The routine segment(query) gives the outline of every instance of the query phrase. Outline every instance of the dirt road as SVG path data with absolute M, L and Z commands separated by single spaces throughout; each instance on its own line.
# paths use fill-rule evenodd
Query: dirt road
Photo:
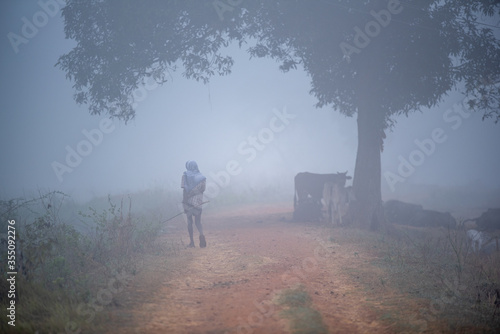
M 408 300 L 383 285 L 384 274 L 377 267 L 370 265 L 372 254 L 346 245 L 340 246 L 330 234 L 331 229 L 318 223 L 312 224 L 290 222 L 291 208 L 285 205 L 253 206 L 229 210 L 222 213 L 206 212 L 203 218 L 208 248 L 182 249 L 178 258 L 165 263 L 165 267 L 147 270 L 136 277 L 119 297 L 118 306 L 110 310 L 105 327 L 109 333 L 289 333 L 301 332 L 314 333 L 386 333 L 401 331 L 394 324 L 407 323 L 406 331 L 415 332 L 430 328 L 417 317 L 419 306 L 416 300 Z M 320 317 L 308 320 L 304 314 L 290 312 L 290 304 L 279 303 L 279 298 L 287 291 L 303 291 L 310 297 L 307 309 Z M 178 221 L 168 236 L 177 235 L 186 242 L 187 234 L 183 221 Z M 388 322 L 384 314 L 399 318 Z M 312 327 L 307 321 L 315 322 Z

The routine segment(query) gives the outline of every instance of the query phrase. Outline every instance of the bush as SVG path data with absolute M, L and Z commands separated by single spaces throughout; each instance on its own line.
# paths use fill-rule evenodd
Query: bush
M 16 298 L 22 302 L 23 307 L 16 311 L 16 330 L 28 332 L 36 330 L 43 332 L 61 332 L 69 322 L 75 320 L 80 329 L 89 325 L 88 316 L 83 316 L 86 307 L 103 287 L 107 287 L 117 274 L 128 277 L 137 272 L 136 257 L 151 251 L 158 252 L 158 237 L 161 224 L 144 218 L 139 219 L 132 212 L 132 198 L 128 196 L 128 205 L 124 210 L 124 198 L 116 205 L 108 195 L 106 209 L 98 210 L 91 207 L 85 212 L 80 211 L 80 221 L 84 223 L 85 229 L 77 229 L 75 221 L 65 222 L 59 214 L 67 195 L 59 192 L 50 192 L 29 200 L 23 199 L 0 200 L 0 216 L 2 220 L 2 231 L 7 231 L 6 221 L 14 219 L 16 231 L 16 262 L 18 274 L 16 278 Z M 0 266 L 0 290 L 8 291 L 6 266 Z M 6 293 L 1 293 L 0 307 L 7 307 Z M 7 238 L 2 235 L 2 252 L 7 253 Z M 13 331 L 12 326 L 0 327 L 0 332 Z M 107 300 L 101 306 L 107 305 L 112 300 Z M 119 285 L 123 289 L 123 281 Z

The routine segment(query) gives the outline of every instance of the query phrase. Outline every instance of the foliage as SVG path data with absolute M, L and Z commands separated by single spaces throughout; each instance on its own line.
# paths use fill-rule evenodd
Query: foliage
M 59 192 L 49 192 L 28 200 L 22 198 L 0 202 L 0 216 L 5 223 L 8 219 L 16 219 L 16 258 L 18 274 L 16 280 L 16 296 L 23 306 L 17 310 L 17 318 L 16 327 L 25 332 L 40 330 L 44 332 L 61 332 L 70 320 L 78 321 L 82 319 L 80 305 L 91 302 L 99 290 L 107 286 L 115 277 L 117 272 L 132 274 L 137 273 L 137 257 L 153 252 L 157 254 L 171 245 L 159 248 L 158 241 L 160 222 L 144 221 L 134 218 L 132 211 L 132 200 L 129 196 L 128 212 L 124 215 L 123 198 L 119 206 L 108 197 L 108 208 L 101 211 L 90 207 L 87 213 L 80 214 L 88 225 L 88 232 L 80 232 L 75 229 L 75 222 L 61 220 L 59 213 L 67 196 Z M 6 269 L 3 265 L 0 270 L 2 292 L 6 289 Z M 3 293 L 0 303 L 3 307 L 7 301 Z M 5 244 L 2 236 L 2 250 Z M 6 328 L 0 327 L 1 332 Z
M 218 9 L 213 2 L 185 1 L 128 1 L 124 2 L 104 1 L 70 1 L 63 10 L 66 37 L 77 41 L 78 45 L 71 51 L 60 58 L 58 64 L 75 83 L 77 103 L 88 103 L 92 114 L 106 110 L 110 115 L 127 120 L 134 116 L 130 98 L 133 91 L 148 77 L 162 84 L 177 64 L 182 64 L 185 76 L 206 82 L 214 74 L 229 74 L 233 62 L 230 56 L 223 56 L 221 50 L 233 40 L 243 43 L 256 42 L 248 50 L 252 57 L 272 57 L 280 63 L 280 70 L 287 71 L 302 66 L 311 77 L 312 93 L 318 98 L 318 106 L 330 105 L 347 115 L 353 115 L 359 107 L 360 98 L 376 105 L 376 109 L 388 116 L 436 105 L 445 94 L 458 84 L 464 83 L 471 105 L 490 110 L 484 117 L 498 116 L 498 87 L 490 89 L 500 78 L 499 66 L 500 60 L 498 39 L 493 35 L 492 25 L 482 25 L 480 19 L 498 14 L 498 3 L 484 0 L 438 1 L 405 1 L 386 21 L 363 48 L 353 45 L 356 28 L 365 29 L 368 22 L 377 20 L 372 13 L 387 12 L 388 2 L 379 0 L 364 2 L 345 0 L 341 1 L 263 1 L 239 2 L 237 6 Z M 346 43 L 359 50 L 345 52 Z
M 202 14 L 212 8 L 212 3 L 204 1 L 144 1 L 123 1 L 69 1 L 62 11 L 66 23 L 65 28 L 66 37 L 78 41 L 78 45 L 71 51 L 59 59 L 58 65 L 67 73 L 67 77 L 75 82 L 74 86 L 76 90 L 75 99 L 78 104 L 89 104 L 91 114 L 100 114 L 104 109 L 111 116 L 115 116 L 126 121 L 134 117 L 131 95 L 134 90 L 148 78 L 160 84 L 166 82 L 169 72 L 175 70 L 179 61 L 184 67 L 186 77 L 206 82 L 209 76 L 216 73 L 222 75 L 230 73 L 232 59 L 218 54 L 218 49 L 227 45 L 227 40 L 223 38 L 223 32 L 208 24 L 210 16 Z

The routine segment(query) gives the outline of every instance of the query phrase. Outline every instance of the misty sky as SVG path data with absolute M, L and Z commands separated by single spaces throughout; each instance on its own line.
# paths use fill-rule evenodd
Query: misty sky
M 276 184 L 293 188 L 293 175 L 303 171 L 326 173 L 348 170 L 353 176 L 357 146 L 356 118 L 345 118 L 331 108 L 315 109 L 315 100 L 309 93 L 309 77 L 300 70 L 284 74 L 278 71 L 278 64 L 271 60 L 252 59 L 242 50 L 232 46 L 228 51 L 236 60 L 232 75 L 225 77 L 214 77 L 208 85 L 184 79 L 180 71 L 172 74 L 170 82 L 160 87 L 150 86 L 136 93 L 137 117 L 126 125 L 118 120 L 108 121 L 105 115 L 91 116 L 85 106 L 77 106 L 73 99 L 72 84 L 55 64 L 59 56 L 69 51 L 75 43 L 64 39 L 63 24 L 59 11 L 44 25 L 15 52 L 8 38 L 9 32 L 22 36 L 23 17 L 31 22 L 42 9 L 35 1 L 11 1 L 1 3 L 1 84 L 0 147 L 1 153 L 0 198 L 4 199 L 25 194 L 30 195 L 39 188 L 43 190 L 60 190 L 78 199 L 99 195 L 158 187 L 179 187 L 186 160 L 196 160 L 202 172 L 224 192 L 226 180 L 231 187 L 254 188 Z M 388 132 L 382 159 L 382 183 L 386 194 L 404 184 L 398 181 L 389 186 L 385 176 L 392 172 L 397 174 L 403 159 L 418 162 L 403 178 L 405 183 L 418 184 L 500 186 L 500 128 L 490 120 L 482 121 L 480 114 L 466 114 L 464 108 L 453 107 L 463 99 L 455 93 L 444 100 L 440 107 L 399 118 L 393 132 Z M 68 152 L 85 152 L 79 159 L 70 158 L 71 168 L 67 161 Z M 428 140 L 436 130 L 442 142 L 430 144 Z M 233 172 L 229 180 L 222 176 L 228 168 Z M 57 173 L 53 166 L 65 167 Z M 416 141 L 424 144 L 420 149 Z

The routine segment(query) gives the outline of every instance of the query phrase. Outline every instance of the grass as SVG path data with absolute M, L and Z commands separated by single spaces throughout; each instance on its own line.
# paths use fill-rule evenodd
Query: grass
M 7 231 L 6 221 L 14 219 L 16 231 L 16 261 L 18 265 L 16 280 L 16 327 L 8 326 L 4 320 L 0 324 L 0 333 L 49 332 L 65 332 L 67 326 L 80 329 L 84 331 L 95 326 L 94 322 L 108 305 L 113 304 L 115 299 L 125 286 L 125 278 L 130 279 L 140 271 L 141 258 L 158 255 L 170 257 L 178 253 L 179 246 L 173 242 L 158 242 L 160 227 L 158 217 L 144 215 L 132 209 L 133 200 L 131 196 L 124 198 L 109 198 L 91 201 L 96 207 L 90 206 L 86 208 L 79 207 L 72 202 L 66 204 L 67 196 L 58 192 L 51 192 L 32 199 L 0 200 L 0 213 L 2 231 Z M 0 291 L 7 291 L 7 272 L 4 265 L 0 269 Z M 66 218 L 72 215 L 61 214 L 69 208 L 80 211 L 79 220 Z M 0 302 L 0 308 L 7 307 L 10 300 L 3 293 Z M 7 253 L 7 243 L 2 240 L 1 245 L 2 252 Z
M 312 300 L 308 293 L 303 289 L 305 288 L 301 285 L 294 289 L 288 289 L 281 292 L 277 297 L 275 301 L 276 303 L 285 308 L 281 311 L 280 315 L 290 321 L 290 328 L 293 334 L 315 334 L 328 333 L 328 331 L 319 312 L 312 307 Z
M 370 303 L 381 321 L 385 322 L 389 327 L 411 332 L 420 329 L 466 332 L 500 332 L 500 315 L 493 316 L 494 308 L 494 290 L 500 288 L 500 256 L 498 252 L 488 256 L 472 253 L 468 244 L 465 240 L 465 231 L 461 229 L 417 228 L 397 225 L 388 227 L 385 231 L 375 232 L 353 229 L 333 229 L 331 238 L 341 245 L 355 250 L 359 255 L 369 259 L 370 267 L 354 264 L 344 270 L 352 276 L 360 279 L 367 293 L 373 288 L 374 293 L 369 295 Z M 414 305 L 412 309 L 406 310 L 394 311 L 394 304 L 398 298 L 403 300 L 406 305 Z M 378 275 L 374 275 L 373 267 L 381 269 Z M 477 293 L 481 294 L 481 303 L 477 302 Z

